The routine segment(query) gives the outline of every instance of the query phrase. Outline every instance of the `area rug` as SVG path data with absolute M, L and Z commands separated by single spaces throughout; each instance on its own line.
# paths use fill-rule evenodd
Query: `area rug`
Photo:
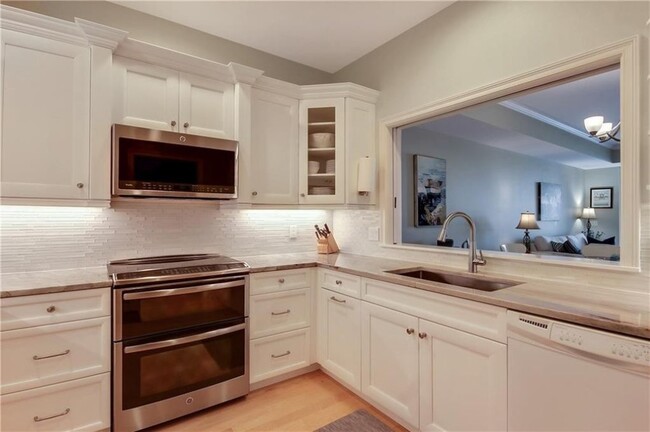
M 381 421 L 363 409 L 360 409 L 352 413 L 326 425 L 314 432 L 393 432 L 393 430 Z

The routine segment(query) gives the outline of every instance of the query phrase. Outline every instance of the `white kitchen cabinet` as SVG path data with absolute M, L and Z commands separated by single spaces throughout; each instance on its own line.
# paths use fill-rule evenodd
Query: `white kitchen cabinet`
M 419 318 L 362 301 L 361 310 L 361 348 L 362 392 L 370 399 L 411 425 L 415 426 L 419 425 L 419 356 L 418 319 Z
M 250 202 L 261 204 L 298 204 L 298 113 L 299 105 L 297 99 L 253 88 L 251 100 L 251 142 L 249 183 L 251 192 Z
M 482 431 L 505 431 L 507 424 L 507 349 L 506 345 L 441 325 L 419 319 L 420 359 L 420 430 L 424 432 L 481 430 Z
M 89 136 L 90 114 L 90 51 L 89 47 L 2 29 L 1 97 L 2 115 L 1 167 L 2 197 L 70 199 L 87 199 L 89 195 Z
M 319 291 L 318 312 L 319 316 L 318 333 L 318 361 L 322 368 L 355 390 L 361 390 L 361 304 L 360 300 L 322 288 Z
M 127 58 L 115 56 L 113 67 L 113 122 L 117 123 L 154 129 L 231 139 L 234 135 L 234 89 L 233 85 L 219 81 Z
M 331 99 L 303 100 L 300 104 L 300 126 L 299 181 L 300 197 L 298 201 L 302 204 L 343 204 L 345 200 L 345 98 L 333 98 Z M 309 167 L 310 162 L 318 165 L 318 170 L 310 171 Z M 331 138 L 327 141 L 322 138 L 327 134 Z
M 311 299 L 310 288 L 296 290 L 291 290 L 274 293 L 263 294 L 252 296 L 250 302 L 250 335 L 251 339 L 302 328 L 309 327 L 310 323 Z

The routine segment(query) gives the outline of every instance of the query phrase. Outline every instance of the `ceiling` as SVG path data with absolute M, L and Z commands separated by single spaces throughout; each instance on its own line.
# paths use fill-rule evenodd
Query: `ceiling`
M 418 127 L 482 144 L 583 169 L 605 168 L 619 165 L 616 159 L 616 151 L 620 146 L 613 141 L 603 144 L 588 136 L 583 125 L 584 118 L 594 115 L 604 115 L 606 121 L 616 124 L 620 118 L 620 71 L 617 69 L 562 84 L 500 102 L 492 102 L 468 109 L 460 113 L 419 124 Z M 613 154 L 615 159 L 605 160 Z
M 452 1 L 248 1 L 117 1 L 111 2 L 171 21 L 312 67 L 331 73 L 339 70 L 450 5 Z

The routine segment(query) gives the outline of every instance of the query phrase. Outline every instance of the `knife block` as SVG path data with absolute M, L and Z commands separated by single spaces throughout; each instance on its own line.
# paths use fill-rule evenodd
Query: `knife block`
M 317 244 L 317 252 L 320 254 L 330 254 L 339 252 L 339 248 L 334 238 L 333 234 L 330 233 L 327 238 L 322 238 L 318 239 Z

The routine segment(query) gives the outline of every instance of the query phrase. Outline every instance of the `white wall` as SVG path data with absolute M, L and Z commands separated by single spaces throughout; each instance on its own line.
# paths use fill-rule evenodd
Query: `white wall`
M 522 242 L 523 231 L 515 229 L 521 213 L 526 211 L 537 212 L 537 182 L 561 184 L 562 197 L 562 213 L 559 221 L 538 221 L 540 230 L 531 231 L 531 238 L 540 235 L 559 235 L 574 234 L 581 231 L 582 225 L 578 219 L 579 211 L 583 206 L 584 170 L 500 149 L 434 132 L 421 127 L 403 128 L 402 137 L 402 190 L 403 202 L 402 243 L 410 243 L 435 245 L 441 227 L 414 227 L 413 182 L 413 155 L 418 154 L 446 159 L 447 177 L 447 214 L 457 211 L 467 212 L 476 223 L 477 247 L 487 250 L 499 250 L 499 244 Z M 468 225 L 461 221 L 454 221 L 450 226 L 447 237 L 455 240 L 454 246 L 458 247 L 469 235 Z
M 172 254 L 213 252 L 231 256 L 243 256 L 297 252 L 314 252 L 316 248 L 313 225 L 327 223 L 332 227 L 331 212 L 324 210 L 219 210 L 206 205 L 178 201 L 169 203 L 120 203 L 111 208 L 0 206 L 0 252 L 1 272 L 10 272 L 73 268 L 104 265 L 113 259 Z M 289 225 L 298 225 L 298 238 L 289 240 Z

